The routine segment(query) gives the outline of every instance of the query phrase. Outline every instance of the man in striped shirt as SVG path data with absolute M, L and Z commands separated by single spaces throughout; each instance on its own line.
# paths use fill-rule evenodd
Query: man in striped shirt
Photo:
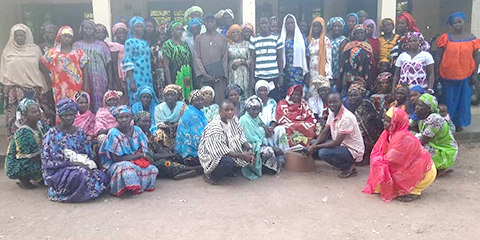
M 255 86 L 256 81 L 261 80 L 265 80 L 269 82 L 274 82 L 277 87 L 270 93 L 273 98 L 278 101 L 281 97 L 279 91 L 283 85 L 283 61 L 282 54 L 283 44 L 279 39 L 279 37 L 271 34 L 270 29 L 270 23 L 268 18 L 262 17 L 259 22 L 259 34 L 251 39 L 250 46 L 252 61 L 252 65 L 251 69 L 255 69 L 251 72 L 252 86 Z

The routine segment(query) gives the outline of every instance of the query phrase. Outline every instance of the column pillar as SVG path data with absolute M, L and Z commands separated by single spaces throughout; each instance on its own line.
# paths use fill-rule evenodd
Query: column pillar
M 242 0 L 242 22 L 248 22 L 256 26 L 256 0 Z
M 94 18 L 94 22 L 103 24 L 106 26 L 109 33 L 109 36 L 113 36 L 111 35 L 112 23 L 111 4 L 111 0 L 92 0 L 92 5 Z M 107 41 L 109 40 L 108 38 Z
M 382 19 L 386 18 L 390 18 L 394 20 L 396 19 L 396 0 L 378 0 L 377 3 L 377 23 L 380 23 Z
M 471 31 L 475 36 L 479 37 L 480 35 L 480 0 L 472 0 L 472 6 L 471 25 Z

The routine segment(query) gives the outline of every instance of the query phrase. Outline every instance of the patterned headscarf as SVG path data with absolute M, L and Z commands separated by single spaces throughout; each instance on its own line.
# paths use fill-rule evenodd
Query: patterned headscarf
M 242 89 L 239 85 L 235 84 L 231 84 L 227 86 L 225 90 L 225 98 L 228 98 L 230 91 L 237 91 L 240 96 L 243 96 L 243 92 L 244 93 Z
M 78 111 L 78 107 L 77 103 L 73 100 L 69 98 L 65 98 L 60 100 L 59 100 L 56 105 L 56 112 L 58 116 L 61 116 L 67 112 L 71 111 L 75 112 L 75 115 Z
M 350 91 L 358 90 L 363 97 L 365 95 L 367 90 L 366 89 L 366 81 L 359 77 L 357 77 L 353 83 L 352 82 L 348 90 L 348 93 L 352 92 Z
M 130 18 L 129 25 L 130 30 L 129 33 L 128 38 L 133 38 L 133 30 L 136 24 L 137 25 L 139 23 L 143 25 L 143 30 L 145 30 L 145 20 L 141 17 L 137 16 Z
M 60 37 L 63 35 L 71 35 L 73 38 L 74 34 L 74 30 L 70 27 L 68 26 L 64 26 L 59 29 L 59 30 L 56 37 L 55 42 L 56 45 L 60 46 Z
M 233 20 L 234 18 L 234 14 L 232 10 L 230 9 L 224 9 L 226 10 L 221 10 L 215 14 L 215 18 L 221 18 L 226 14 L 230 15 Z
M 382 19 L 379 25 L 379 28 L 381 32 L 384 24 L 384 22 L 389 22 L 394 25 L 395 24 L 393 19 L 389 18 L 384 18 L 386 19 Z
M 465 21 L 467 21 L 467 17 L 465 13 L 460 11 L 461 12 L 456 12 L 450 15 L 447 21 L 446 20 L 446 25 L 450 25 L 453 26 L 453 20 L 456 18 L 460 18 L 464 20 Z
M 426 94 L 422 94 L 419 99 L 419 100 L 425 104 L 429 107 L 431 113 L 439 113 L 438 104 L 438 103 L 437 99 L 433 96 L 427 93 Z
M 134 124 L 137 125 L 138 121 L 145 116 L 148 116 L 151 120 L 151 114 L 149 112 L 145 111 L 139 111 L 133 118 Z
M 81 23 L 79 30 L 79 34 L 82 35 L 84 31 L 84 29 L 86 25 L 91 25 L 93 29 L 96 29 L 96 25 L 93 21 L 86 19 Z
M 242 30 L 246 28 L 250 29 L 252 31 L 252 35 L 256 34 L 255 33 L 255 29 L 253 25 L 254 24 L 248 23 L 250 22 L 247 22 L 243 23 L 241 27 L 242 27 Z
M 367 17 L 368 19 L 368 13 L 364 10 L 363 9 L 358 11 L 357 10 L 357 14 L 358 16 L 362 14 L 365 14 Z M 361 22 L 360 24 L 362 24 Z
M 269 21 L 274 23 L 278 23 L 279 21 L 278 17 L 277 16 L 274 16 L 270 17 Z
M 77 92 L 76 92 L 73 98 L 74 101 L 78 103 L 79 100 L 83 97 L 87 99 L 88 105 L 90 105 L 90 96 L 87 92 L 83 91 L 79 91 Z
M 377 82 L 380 83 L 387 83 L 392 82 L 392 77 L 393 77 L 392 73 L 388 72 L 382 72 L 384 73 L 380 73 L 377 77 Z
M 318 75 L 321 76 L 325 76 L 325 69 L 327 58 L 326 60 L 325 42 L 326 30 L 325 21 L 324 19 L 320 17 L 316 17 L 312 22 L 310 29 L 309 35 L 307 39 L 309 44 L 310 44 L 313 38 L 313 27 L 314 23 L 319 23 L 322 27 L 322 29 L 319 37 L 318 46 L 318 67 L 317 65 L 318 71 Z
M 172 84 L 165 86 L 164 91 L 165 96 L 168 92 L 173 92 L 178 95 L 178 100 L 183 100 L 183 90 L 181 86 L 175 84 Z
M 52 23 L 46 23 L 42 24 L 42 25 L 40 29 L 40 35 L 43 36 L 47 30 L 51 29 L 53 32 L 57 32 L 58 31 L 58 27 Z
M 372 37 L 373 39 L 377 39 L 379 35 L 375 21 L 371 19 L 366 19 L 363 24 L 365 26 L 368 28 L 368 25 L 373 24 L 373 30 Z
M 264 80 L 260 80 L 256 82 L 255 87 L 255 93 L 257 93 L 259 88 L 262 87 L 266 87 L 269 94 L 274 88 L 275 90 L 275 84 L 272 82 L 268 82 Z
M 115 24 L 112 29 L 112 34 L 115 41 L 116 39 L 116 34 L 117 30 L 122 29 L 123 29 L 127 32 L 127 36 L 129 33 L 129 29 L 123 22 L 119 22 Z
M 19 127 L 23 124 L 26 119 L 27 115 L 27 111 L 29 107 L 34 105 L 38 105 L 38 103 L 33 100 L 27 98 L 23 98 L 17 107 L 16 112 L 16 119 L 15 124 L 18 128 Z
M 127 113 L 131 115 L 132 117 L 134 114 L 134 113 L 132 109 L 126 105 L 122 105 L 117 107 L 112 111 L 112 115 L 116 118 L 121 114 L 123 113 Z
M 341 17 L 333 17 L 331 18 L 330 18 L 327 24 L 327 32 L 331 31 L 333 27 L 334 24 L 338 22 L 340 22 L 342 26 L 342 28 L 345 28 L 346 24 L 344 19 Z
M 212 94 L 212 100 L 215 96 L 215 92 L 213 88 L 209 86 L 205 86 L 201 88 L 201 91 L 203 95 L 206 91 L 210 91 Z
M 408 32 L 405 37 L 404 35 L 400 40 L 403 44 L 403 48 L 407 49 L 406 48 L 406 44 L 407 44 L 409 39 L 413 37 L 415 37 L 419 38 L 420 42 L 420 49 L 423 51 L 429 51 L 430 49 L 430 44 L 426 41 L 425 40 L 423 34 L 420 32 Z
M 190 31 L 191 27 L 196 26 L 201 26 L 203 25 L 203 21 L 199 18 L 192 18 L 194 19 L 190 19 L 188 22 L 188 25 L 187 30 Z
M 245 101 L 245 105 L 246 109 L 250 109 L 250 108 L 258 106 L 261 109 L 263 109 L 263 105 L 262 101 L 258 96 L 254 95 L 250 97 Z
M 420 31 L 416 25 L 416 21 L 413 17 L 412 15 L 407 12 L 403 12 L 399 17 L 398 15 L 397 21 L 398 23 L 398 20 L 403 20 L 407 23 L 408 27 L 408 31 L 419 32 L 421 32 Z
M 171 32 L 172 31 L 178 26 L 182 26 L 184 25 L 180 22 L 176 21 L 177 22 L 173 22 L 170 27 Z
M 227 32 L 227 39 L 231 42 L 233 42 L 233 39 L 231 35 L 232 35 L 233 31 L 237 30 L 241 32 L 242 30 L 241 26 L 237 24 L 232 24 L 234 25 L 231 25 Z M 243 41 L 243 36 L 242 39 Z
M 106 90 L 108 91 L 104 94 L 103 101 L 106 107 L 106 105 L 107 101 L 113 98 L 115 98 L 119 99 L 123 96 L 123 92 L 119 91 L 111 90 Z
M 201 96 L 203 97 L 202 91 L 197 89 L 195 90 L 193 90 L 189 95 L 189 100 L 188 98 L 189 104 L 190 104 L 199 97 Z
M 331 87 L 331 86 L 330 82 L 328 78 L 324 76 L 318 76 L 318 78 L 312 80 L 311 85 L 313 92 L 317 92 L 319 90 L 317 89 L 323 88 L 325 87 L 330 89 Z
M 356 20 L 356 24 L 359 24 L 359 17 L 357 13 L 352 12 L 352 13 L 347 14 L 345 18 L 345 21 L 347 21 L 349 17 L 353 16 L 353 18 L 354 16 Z

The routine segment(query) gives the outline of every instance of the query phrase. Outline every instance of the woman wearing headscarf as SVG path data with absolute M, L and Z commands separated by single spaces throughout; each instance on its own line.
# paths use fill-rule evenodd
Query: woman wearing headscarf
M 407 50 L 407 42 L 405 38 L 409 32 L 421 32 L 416 25 L 416 20 L 408 12 L 404 12 L 397 17 L 397 22 L 396 26 L 395 33 L 401 37 L 397 41 L 396 45 L 392 49 L 390 53 L 392 65 L 395 65 L 396 60 L 400 54 Z M 424 51 L 428 51 L 430 48 L 430 46 L 425 40 L 420 48 Z
M 394 107 L 399 108 L 405 111 L 409 114 L 412 112 L 411 106 L 412 108 L 412 106 L 409 100 L 409 89 L 407 86 L 401 85 L 397 85 L 393 93 L 393 102 L 391 102 L 390 107 Z
M 184 28 L 185 28 L 185 33 L 184 31 L 183 38 L 185 42 L 185 38 L 190 37 L 192 37 L 192 32 L 188 31 L 188 28 L 190 20 L 197 18 L 198 19 L 202 19 L 204 14 L 203 10 L 201 7 L 197 6 L 193 6 L 191 7 L 185 11 L 184 15 L 184 19 L 183 23 L 186 24 Z M 206 31 L 205 27 L 202 22 L 200 26 L 200 33 L 205 33 Z
M 37 187 L 30 182 L 39 183 L 42 179 L 41 160 L 40 156 L 42 140 L 49 127 L 41 122 L 41 111 L 38 103 L 28 98 L 24 98 L 20 102 L 17 108 L 17 115 L 16 124 L 18 128 L 12 137 L 7 152 L 5 160 L 5 174 L 11 179 L 17 179 L 21 182 L 17 183 L 21 188 L 31 189 Z
M 378 59 L 378 57 L 380 50 L 380 43 L 379 43 L 377 27 L 375 21 L 371 19 L 366 19 L 363 23 L 363 25 L 367 27 L 367 42 L 371 45 L 374 52 L 375 59 Z
M 464 130 L 463 128 L 469 126 L 471 122 L 471 99 L 473 82 L 478 80 L 478 67 L 480 63 L 478 60 L 478 49 L 480 49 L 480 39 L 468 32 L 464 31 L 464 24 L 467 18 L 464 12 L 456 12 L 449 17 L 447 24 L 453 27 L 453 31 L 443 34 L 437 41 L 437 61 L 439 72 L 439 76 L 442 82 L 442 87 L 443 93 L 450 117 L 455 125 L 458 133 Z
M 164 101 L 163 88 L 167 85 L 165 77 L 164 58 L 163 47 L 165 43 L 169 38 L 168 28 L 166 24 L 161 24 L 157 29 L 159 36 L 159 41 L 155 44 L 154 48 L 151 48 L 152 52 L 151 57 L 153 75 L 154 79 L 153 83 L 156 94 L 159 100 L 162 102 Z
M 42 56 L 48 50 L 53 47 L 54 48 L 56 35 L 58 31 L 58 27 L 52 23 L 43 23 L 41 27 L 40 32 L 40 36 L 42 36 L 43 40 L 43 42 L 39 44 L 38 45 L 42 53 Z
M 332 77 L 332 46 L 330 40 L 326 35 L 326 28 L 324 19 L 320 17 L 316 17 L 312 22 L 310 32 L 307 39 L 308 42 L 309 56 L 310 80 L 309 87 L 312 88 L 312 83 L 320 78 L 325 78 L 329 81 Z
M 390 202 L 394 199 L 404 202 L 409 202 L 418 199 L 423 191 L 435 180 L 436 174 L 436 170 L 428 153 L 422 146 L 418 140 L 408 131 L 408 114 L 403 110 L 396 108 L 391 108 L 386 114 L 384 121 L 384 130 L 374 147 L 371 155 L 370 170 L 369 177 L 363 192 L 369 194 L 380 193 L 382 198 L 386 202 Z
M 362 23 L 359 22 L 359 17 L 357 13 L 355 13 L 353 12 L 346 15 L 345 20 L 346 25 L 344 29 L 344 36 L 348 38 L 351 38 L 352 36 L 352 32 L 355 26 Z
M 148 16 L 150 17 L 145 18 L 145 29 L 144 38 L 147 42 L 151 49 L 157 44 L 159 35 L 157 29 L 157 24 L 156 20 L 152 17 Z
M 358 20 L 358 24 L 365 24 L 365 22 L 368 18 L 369 16 L 367 12 L 365 10 L 361 9 L 362 10 L 357 11 Z
M 339 80 L 340 76 L 340 67 L 341 65 L 340 60 L 341 54 L 345 46 L 348 42 L 347 38 L 343 34 L 343 30 L 345 27 L 345 21 L 340 17 L 331 17 L 327 24 L 327 33 L 332 45 L 332 74 L 333 80 L 332 78 L 331 84 L 334 90 L 336 89 L 335 86 Z
M 155 110 L 156 106 L 160 103 L 154 91 L 151 87 L 147 86 L 143 86 L 138 89 L 138 90 L 136 94 L 136 102 L 132 105 L 132 109 L 135 115 L 139 112 L 141 111 L 145 111 L 149 112 L 152 116 L 155 114 Z M 155 121 L 152 117 L 151 122 L 152 120 L 152 125 L 155 125 Z
M 114 86 L 109 86 L 114 89 L 123 91 L 126 98 L 123 102 L 128 103 L 128 94 L 126 80 L 126 73 L 122 71 L 122 62 L 125 55 L 125 50 L 124 45 L 128 35 L 129 29 L 124 23 L 120 22 L 114 25 L 112 29 L 113 41 L 107 43 L 111 53 L 112 61 L 113 73 L 114 79 L 119 81 L 114 81 Z
M 373 50 L 370 44 L 366 42 L 366 27 L 360 24 L 355 26 L 352 32 L 352 41 L 347 44 L 343 50 L 342 57 L 343 61 L 341 69 L 342 83 L 340 86 L 337 86 L 338 90 L 342 90 L 345 95 L 350 85 L 356 81 L 356 79 L 364 79 L 367 83 L 367 89 L 370 90 L 372 85 L 375 80 L 373 76 L 374 58 Z
M 99 151 L 103 168 L 107 173 L 110 178 L 110 194 L 119 197 L 126 191 L 130 191 L 135 195 L 143 193 L 145 191 L 150 192 L 155 190 L 155 184 L 158 173 L 158 169 L 153 165 L 154 161 L 148 147 L 148 139 L 144 132 L 139 127 L 130 125 L 133 119 L 133 110 L 127 106 L 123 105 L 118 107 L 112 112 L 118 123 L 118 127 L 113 128 L 109 131 L 107 139 L 102 145 Z
M 186 30 L 188 33 L 186 36 L 184 33 L 183 41 L 188 44 L 189 47 L 192 55 L 192 57 L 195 51 L 194 45 L 195 37 L 199 35 L 201 31 L 203 25 L 203 21 L 199 18 L 193 18 L 188 21 L 186 28 Z
M 381 117 L 377 111 L 376 111 L 375 107 L 371 101 L 365 98 L 366 90 L 365 85 L 366 87 L 365 81 L 359 80 L 354 83 L 350 85 L 348 92 L 348 101 L 349 103 L 347 109 L 352 112 L 355 116 L 357 120 L 362 136 L 365 147 L 365 151 L 363 157 L 363 164 L 367 164 L 370 160 L 370 154 L 374 146 L 382 131 L 382 122 Z
M 182 87 L 183 94 L 183 98 L 188 98 L 189 94 L 193 90 L 192 67 L 191 68 L 192 60 L 192 55 L 189 47 L 186 43 L 182 41 L 183 25 L 179 22 L 174 22 L 170 28 L 172 37 L 164 43 L 162 48 L 164 59 L 164 68 L 166 80 L 168 84 L 174 84 L 178 85 Z
M 104 106 L 98 110 L 95 117 L 95 121 L 94 136 L 96 136 L 99 143 L 101 144 L 104 140 L 110 129 L 119 126 L 115 118 L 112 113 L 113 111 L 119 104 L 120 99 L 123 93 L 119 91 L 108 90 L 104 95 L 103 102 Z
M 390 104 L 393 100 L 392 99 L 392 94 L 391 90 L 393 75 L 389 72 L 381 72 L 377 77 L 376 84 L 374 88 L 374 90 L 375 94 L 371 95 L 370 100 L 374 105 L 377 111 L 380 115 L 381 116 L 383 116 L 386 111 L 390 108 Z
M 140 86 L 149 86 L 153 88 L 153 80 L 151 68 L 151 57 L 149 45 L 143 38 L 145 30 L 145 22 L 143 18 L 136 16 L 130 20 L 129 25 L 130 30 L 129 37 L 125 43 L 125 55 L 122 62 L 122 70 L 127 76 L 127 87 L 129 100 L 130 104 L 134 102 L 135 94 Z
M 378 67 L 381 72 L 390 71 L 391 57 L 390 53 L 400 37 L 398 34 L 394 33 L 395 27 L 394 21 L 390 18 L 386 18 L 381 21 L 379 28 L 383 34 L 379 39 L 379 58 L 378 56 L 379 62 Z
M 249 42 L 245 41 L 242 34 L 242 28 L 237 24 L 233 24 L 230 28 L 227 33 L 227 38 L 229 41 L 228 45 L 229 59 L 229 67 L 228 84 L 237 84 L 243 89 L 247 96 L 253 95 L 253 86 L 251 86 L 250 74 L 251 58 L 249 46 Z
M 10 38 L 2 53 L 2 57 L 0 61 L 0 82 L 3 86 L 5 116 L 5 120 L 7 131 L 7 140 L 10 140 L 16 129 L 15 122 L 16 112 L 19 102 L 24 98 L 28 98 L 36 100 L 43 97 L 43 95 L 48 89 L 46 81 L 48 75 L 41 72 L 39 63 L 42 55 L 39 47 L 33 43 L 33 36 L 31 31 L 26 25 L 20 24 L 13 26 L 10 32 Z M 48 110 L 47 104 L 45 105 Z
M 97 165 L 90 142 L 87 140 L 87 136 L 83 129 L 73 125 L 75 116 L 78 111 L 78 107 L 74 100 L 70 99 L 62 99 L 56 104 L 57 114 L 61 120 L 60 124 L 52 128 L 45 134 L 42 146 L 41 159 L 42 157 L 42 168 L 44 180 L 48 188 L 48 197 L 51 201 L 60 202 L 84 202 L 99 197 L 108 185 L 108 177 Z
M 200 89 L 204 98 L 204 106 L 202 110 L 206 117 L 208 121 L 209 122 L 210 122 L 219 115 L 219 105 L 214 102 L 215 94 L 215 92 L 213 88 L 209 86 L 205 86 Z
M 409 92 L 409 97 L 411 106 L 410 121 L 410 131 L 413 133 L 417 133 L 419 132 L 418 125 L 419 118 L 415 111 L 415 107 L 418 102 L 421 95 L 425 94 L 425 89 L 419 85 L 415 85 L 410 87 Z
M 274 146 L 284 150 L 289 147 L 285 127 L 280 126 L 278 127 L 276 116 L 277 103 L 274 99 L 269 97 L 269 93 L 275 88 L 275 84 L 272 82 L 268 82 L 264 80 L 258 80 L 255 85 L 255 93 L 257 97 L 261 100 L 263 107 L 259 114 L 259 117 L 267 128 L 265 130 L 268 136 L 266 140 L 269 146 Z
M 328 93 L 331 91 L 330 82 L 327 78 L 323 77 L 317 78 L 319 79 L 312 80 L 311 87 L 311 92 L 312 96 L 308 98 L 308 105 L 313 112 L 317 121 L 317 134 L 319 134 L 321 130 L 325 125 L 328 117 L 328 110 L 327 101 Z
M 234 106 L 234 115 L 238 118 L 239 118 L 243 115 L 244 111 L 245 103 L 243 99 L 244 95 L 243 89 L 238 85 L 236 84 L 232 84 L 228 86 L 227 87 L 225 91 L 225 99 L 227 99 L 231 100 Z
M 297 24 L 295 17 L 291 14 L 287 14 L 284 19 L 280 37 L 280 40 L 285 47 L 282 49 L 283 53 L 284 72 L 285 76 L 284 79 L 286 87 L 289 88 L 294 85 L 300 85 L 305 86 L 305 84 L 308 84 L 308 75 L 306 82 L 305 76 L 309 71 L 307 62 L 308 56 L 308 45 L 303 36 Z
M 97 23 L 96 26 L 95 31 L 95 35 L 96 39 L 100 40 L 101 41 L 105 42 L 106 38 L 109 37 L 108 31 L 105 25 L 101 24 L 102 23 Z
M 246 139 L 251 146 L 255 156 L 255 160 L 252 164 L 242 168 L 242 175 L 249 180 L 255 180 L 262 176 L 262 168 L 264 167 L 276 173 L 279 172 L 284 161 L 284 154 L 282 150 L 276 147 L 267 145 L 267 137 L 271 135 L 267 125 L 260 119 L 259 114 L 262 110 L 263 107 L 262 100 L 255 95 L 250 97 L 246 101 L 246 113 L 240 118 L 239 122 L 245 135 Z
M 103 41 L 96 39 L 95 33 L 96 31 L 96 24 L 89 20 L 84 20 L 80 27 L 79 33 L 83 39 L 72 44 L 74 48 L 82 49 L 88 57 L 88 61 L 86 64 L 86 71 L 85 73 L 88 77 L 89 83 L 86 85 L 90 88 L 84 90 L 92 92 L 92 98 L 93 108 L 95 112 L 102 106 L 103 96 L 107 90 L 108 86 L 112 86 L 112 77 L 111 66 L 108 64 L 112 64 L 110 51 L 107 45 Z M 80 89 L 78 89 L 71 94 L 73 94 Z
M 439 114 L 438 103 L 435 97 L 429 94 L 422 94 L 415 108 L 415 111 L 419 118 L 419 128 L 421 136 L 420 140 L 425 149 L 429 152 L 434 163 L 438 171 L 438 175 L 439 177 L 452 172 L 451 166 L 452 167 L 457 157 L 458 151 L 458 146 L 451 131 L 449 125 L 445 119 Z
M 178 123 L 181 117 L 185 111 L 187 106 L 183 100 L 183 91 L 181 87 L 174 84 L 169 84 L 164 89 L 165 102 L 158 105 L 155 109 L 154 115 L 156 124 L 158 129 L 155 134 L 155 141 L 159 143 L 164 147 L 169 148 L 173 153 L 175 144 L 175 137 L 177 130 Z
M 276 118 L 278 125 L 285 126 L 290 147 L 299 144 L 307 146 L 313 138 L 315 134 L 315 128 L 316 120 L 313 111 L 308 106 L 307 102 L 303 98 L 303 89 L 301 85 L 295 85 L 290 87 L 287 93 L 286 99 L 279 102 L 276 111 Z
M 217 32 L 225 36 L 227 35 L 227 32 L 233 23 L 234 18 L 234 14 L 232 10 L 230 9 L 224 9 L 226 10 L 221 10 L 215 14 L 215 18 L 218 19 L 219 24 L 218 25 Z
M 182 116 L 179 121 L 175 138 L 175 149 L 174 153 L 179 154 L 182 158 L 185 165 L 192 166 L 196 166 L 200 165 L 198 158 L 198 146 L 204 130 L 208 123 L 207 119 L 202 111 L 204 104 L 204 99 L 201 90 L 193 90 L 189 97 L 189 105 Z
M 275 36 L 279 36 L 280 32 L 279 20 L 277 16 L 273 16 L 269 18 L 270 24 L 270 28 L 271 34 Z
M 254 25 L 248 22 L 244 22 L 246 23 L 243 23 L 241 27 L 242 27 L 242 31 L 243 39 L 248 42 L 250 41 L 251 37 L 255 35 L 255 30 Z
M 78 108 L 78 112 L 76 113 L 73 125 L 84 130 L 86 134 L 90 137 L 94 135 L 95 121 L 95 114 L 93 114 L 90 110 L 90 103 L 91 105 L 90 95 L 86 92 L 82 91 L 78 91 L 74 96 L 72 99 L 77 103 Z
M 421 49 L 424 39 L 423 35 L 419 32 L 408 32 L 406 39 L 408 46 L 407 51 L 400 54 L 395 63 L 396 68 L 392 86 L 397 86 L 397 83 L 409 86 L 414 85 L 419 85 L 425 89 L 433 89 L 435 81 L 434 70 L 434 60 L 432 55 L 428 52 Z

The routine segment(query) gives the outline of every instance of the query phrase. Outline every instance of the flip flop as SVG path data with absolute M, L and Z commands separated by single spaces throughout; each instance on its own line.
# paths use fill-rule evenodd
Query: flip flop
M 420 199 L 421 196 L 419 195 L 404 195 L 406 196 L 401 196 L 396 198 L 396 200 L 397 200 L 401 202 L 410 202 Z
M 356 176 L 358 173 L 356 169 L 354 167 L 352 170 L 348 172 L 344 171 L 343 171 L 337 176 L 340 178 L 345 179 L 347 178 Z
M 211 185 L 218 185 L 218 181 L 213 180 L 213 179 L 205 174 L 203 176 L 204 181 L 210 184 Z
M 183 172 L 182 172 L 173 177 L 176 180 L 181 180 L 183 179 L 196 177 L 198 174 L 199 173 L 195 170 L 189 170 L 191 171 Z
M 444 170 L 439 170 L 437 174 L 437 178 L 443 177 L 450 174 L 455 170 L 452 169 L 448 169 Z

